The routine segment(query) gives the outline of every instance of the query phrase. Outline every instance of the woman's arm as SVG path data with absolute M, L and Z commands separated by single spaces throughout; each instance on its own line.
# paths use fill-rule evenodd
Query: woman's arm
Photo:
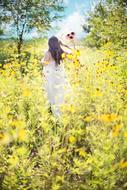
M 68 48 L 69 49 L 73 49 L 68 46 L 64 44 L 60 41 L 60 45 L 61 45 Z
M 47 51 L 44 56 L 41 60 L 41 63 L 43 66 L 48 64 L 49 62 L 49 58 L 50 60 L 49 56 L 49 52 Z

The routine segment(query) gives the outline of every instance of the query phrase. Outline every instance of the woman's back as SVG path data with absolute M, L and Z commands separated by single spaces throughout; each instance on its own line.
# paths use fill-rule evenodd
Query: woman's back
M 48 69 L 53 69 L 57 70 L 64 69 L 64 67 L 62 63 L 62 60 L 60 64 L 56 64 L 56 62 L 54 58 L 52 56 L 50 52 L 51 51 L 46 51 L 43 61 L 44 62 L 45 62 L 44 66 L 43 67 L 44 70 L 50 68 Z
M 61 115 L 61 111 L 60 109 L 61 105 L 65 103 L 65 95 L 70 93 L 70 89 L 69 84 L 67 79 L 66 74 L 62 60 L 62 54 L 63 50 L 59 47 L 60 45 L 58 44 L 59 42 L 57 38 L 53 37 L 50 39 L 49 40 L 49 50 L 47 51 L 46 52 L 44 57 L 42 61 L 43 67 L 43 71 L 45 79 L 45 89 L 47 93 L 49 102 L 53 111 L 54 115 L 59 116 Z

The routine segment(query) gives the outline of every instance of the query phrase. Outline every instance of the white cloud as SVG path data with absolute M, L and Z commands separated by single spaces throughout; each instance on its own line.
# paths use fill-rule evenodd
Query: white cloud
M 69 1 L 70 0 L 63 0 L 64 4 L 67 5 L 68 5 Z
M 68 33 L 72 32 L 72 31 L 76 33 L 77 38 L 80 38 L 78 37 L 82 36 L 83 31 L 82 26 L 84 24 L 85 20 L 83 15 L 80 15 L 82 14 L 78 12 L 74 12 L 66 18 L 60 23 L 59 22 L 59 27 L 60 29 L 57 35 L 59 37 L 66 35 Z

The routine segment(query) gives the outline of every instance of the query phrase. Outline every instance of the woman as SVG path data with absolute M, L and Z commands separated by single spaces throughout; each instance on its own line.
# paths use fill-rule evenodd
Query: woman
M 58 38 L 54 36 L 49 39 L 48 44 L 49 48 L 47 52 L 45 53 L 44 57 L 41 61 L 41 62 L 43 66 L 43 72 L 45 79 L 45 89 L 47 93 L 48 99 L 51 106 L 51 109 L 53 113 L 55 116 L 59 116 L 61 115 L 60 106 L 64 103 L 64 99 L 66 94 L 70 92 L 69 91 L 70 86 L 67 80 L 66 74 L 64 68 L 64 67 L 62 64 L 62 55 L 64 52 L 61 46 L 61 45 L 65 46 L 58 40 Z M 65 47 L 67 47 L 66 45 Z

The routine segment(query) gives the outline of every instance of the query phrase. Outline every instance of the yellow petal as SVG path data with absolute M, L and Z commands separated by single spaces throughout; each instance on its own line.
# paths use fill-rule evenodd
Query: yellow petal
M 122 159 L 119 164 L 120 168 L 124 168 L 127 167 L 127 161 L 126 161 L 123 159 Z
M 69 138 L 69 142 L 73 144 L 74 143 L 76 142 L 76 138 L 74 136 L 70 136 Z

